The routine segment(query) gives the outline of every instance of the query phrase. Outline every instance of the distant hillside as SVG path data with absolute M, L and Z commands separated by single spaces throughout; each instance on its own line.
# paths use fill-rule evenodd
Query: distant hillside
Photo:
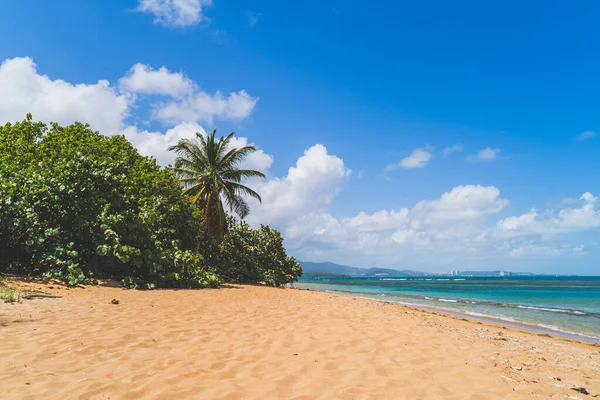
M 339 275 L 362 276 L 420 276 L 427 275 L 426 273 L 409 270 L 401 270 L 378 268 L 373 268 L 365 269 L 336 264 L 331 262 L 313 262 L 299 261 L 303 269 L 303 275 L 308 276 L 313 275 Z
M 411 270 L 400 270 L 380 268 L 360 268 L 341 265 L 330 262 L 314 262 L 300 261 L 303 271 L 304 276 L 336 275 L 359 276 L 363 276 L 367 277 L 372 276 L 407 277 L 416 276 L 447 276 L 484 277 L 501 277 L 532 276 L 536 274 L 525 272 L 510 272 L 498 270 L 492 271 L 454 271 L 450 274 L 438 273 L 430 273 Z

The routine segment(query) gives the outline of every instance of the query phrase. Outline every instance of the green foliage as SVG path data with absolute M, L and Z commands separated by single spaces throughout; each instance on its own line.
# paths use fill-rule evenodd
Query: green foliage
M 247 146 L 240 148 L 230 148 L 230 143 L 234 136 L 233 132 L 226 137 L 222 137 L 218 140 L 215 139 L 216 129 L 205 138 L 200 132 L 196 134 L 197 140 L 181 139 L 177 145 L 168 148 L 177 154 L 175 165 L 175 171 L 184 187 L 184 194 L 190 196 L 192 202 L 200 207 L 204 211 L 206 232 L 218 242 L 222 240 L 227 225 L 224 201 L 230 212 L 234 212 L 243 219 L 249 212 L 249 206 L 242 196 L 248 196 L 260 200 L 259 194 L 240 183 L 244 178 L 260 177 L 265 178 L 264 174 L 258 171 L 237 169 L 239 163 L 249 154 L 256 150 L 254 146 Z
M 202 222 L 200 215 L 181 193 L 181 188 L 171 170 L 160 168 L 153 159 L 141 156 L 123 136 L 106 137 L 79 123 L 64 127 L 54 124 L 50 127 L 32 120 L 30 114 L 25 121 L 0 127 L 0 265 L 33 274 L 59 278 L 70 285 L 94 283 L 94 277 L 121 277 L 142 287 L 212 287 L 218 284 L 216 277 L 203 269 L 202 258 L 193 251 Z
M 243 221 L 238 224 L 232 224 L 223 240 L 219 245 L 221 258 L 219 273 L 225 280 L 242 283 L 252 283 L 263 282 L 271 286 L 279 286 L 296 281 L 298 277 L 302 275 L 302 269 L 294 258 L 287 256 L 283 243 L 283 239 L 280 232 L 269 227 L 261 225 L 260 229 L 253 229 Z
M 54 124 L 49 126 L 35 121 L 29 115 L 23 122 L 0 126 L 0 269 L 59 279 L 70 285 L 97 283 L 96 278 L 117 278 L 127 288 L 195 288 L 218 287 L 221 281 L 246 283 L 261 282 L 275 286 L 295 281 L 302 271 L 295 259 L 286 255 L 281 234 L 265 225 L 256 230 L 225 216 L 221 195 L 232 211 L 243 217 L 249 210 L 241 195 L 260 196 L 240 183 L 242 178 L 263 176 L 260 172 L 236 169 L 237 165 L 254 147 L 227 150 L 233 134 L 216 142 L 214 132 L 206 140 L 198 134 L 201 144 L 183 141 L 176 146 L 179 156 L 176 170 L 158 167 L 154 159 L 142 156 L 123 136 L 106 137 L 79 123 L 64 127 Z M 203 160 L 192 164 L 185 155 Z M 178 175 L 185 185 L 183 193 Z M 7 297 L 15 297 L 9 290 Z

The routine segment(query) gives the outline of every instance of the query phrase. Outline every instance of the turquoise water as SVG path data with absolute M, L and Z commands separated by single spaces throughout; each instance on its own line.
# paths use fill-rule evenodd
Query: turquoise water
M 347 277 L 306 277 L 299 280 L 297 287 L 315 290 L 339 291 L 367 297 L 419 306 L 432 307 L 474 317 L 484 317 L 498 319 L 506 322 L 524 324 L 559 333 L 574 335 L 593 341 L 600 341 L 600 277 L 507 277 L 490 278 L 468 277 L 419 277 L 395 278 L 375 277 L 369 278 Z

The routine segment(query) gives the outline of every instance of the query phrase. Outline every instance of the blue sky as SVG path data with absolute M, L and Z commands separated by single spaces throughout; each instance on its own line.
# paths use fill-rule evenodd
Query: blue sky
M 289 251 L 302 260 L 331 261 L 359 266 L 381 266 L 438 271 L 479 268 L 598 274 L 600 213 L 597 209 L 599 157 L 600 64 L 597 2 L 507 1 L 493 5 L 488 2 L 416 2 L 380 1 L 369 4 L 324 0 L 303 2 L 192 0 L 55 0 L 6 0 L 0 14 L 0 94 L 0 122 L 16 121 L 31 110 L 36 118 L 61 122 L 86 121 L 105 134 L 124 133 L 142 151 L 166 165 L 170 159 L 164 148 L 172 141 L 215 126 L 223 133 L 235 130 L 242 141 L 256 144 L 262 152 L 247 163 L 268 173 L 269 181 L 253 183 L 265 198 L 248 220 L 253 224 L 268 223 L 283 231 Z

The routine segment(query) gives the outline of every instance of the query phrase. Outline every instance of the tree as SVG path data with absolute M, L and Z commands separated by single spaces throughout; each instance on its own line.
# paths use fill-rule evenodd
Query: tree
M 132 287 L 194 287 L 215 286 L 219 283 L 216 276 L 205 270 L 202 256 L 192 251 L 203 228 L 201 212 L 181 194 L 181 186 L 172 170 L 161 168 L 153 159 L 143 156 L 122 136 L 106 137 L 79 123 L 64 127 L 34 122 L 29 114 L 24 122 L 0 126 L 0 255 L 0 268 L 62 279 L 70 285 L 92 282 L 94 277 L 123 278 L 126 285 Z
M 240 182 L 244 179 L 257 177 L 265 178 L 264 174 L 256 170 L 238 169 L 240 162 L 249 154 L 257 149 L 253 146 L 247 146 L 239 148 L 231 148 L 231 142 L 234 136 L 233 132 L 226 137 L 215 140 L 216 129 L 205 137 L 200 133 L 196 133 L 197 140 L 189 139 L 181 139 L 178 144 L 169 148 L 177 154 L 175 165 L 175 171 L 184 187 L 184 194 L 190 196 L 191 202 L 203 209 L 206 232 L 218 242 L 222 241 L 227 225 L 224 202 L 230 211 L 243 218 L 249 213 L 249 207 L 243 196 L 248 196 L 261 201 L 260 195 Z

